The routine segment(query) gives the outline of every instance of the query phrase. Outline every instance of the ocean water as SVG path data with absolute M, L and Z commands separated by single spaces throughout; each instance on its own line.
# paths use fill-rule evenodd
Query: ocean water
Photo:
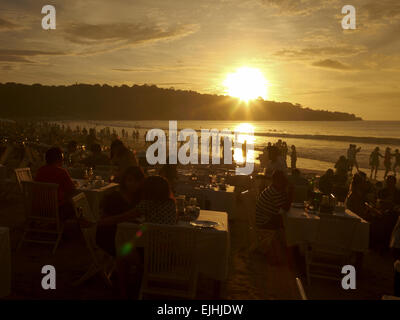
M 195 130 L 206 129 L 216 129 L 220 130 L 227 129 L 233 131 L 238 127 L 242 130 L 251 125 L 254 131 L 254 137 L 255 148 L 260 150 L 269 142 L 275 142 L 280 138 L 289 145 L 295 145 L 298 153 L 298 167 L 317 170 L 325 170 L 333 165 L 340 156 L 346 155 L 349 143 L 355 144 L 362 149 L 357 158 L 361 168 L 368 168 L 369 155 L 376 146 L 380 147 L 382 155 L 387 146 L 392 147 L 392 152 L 400 146 L 400 121 L 366 121 L 344 122 L 317 121 L 313 122 L 305 121 L 254 121 L 245 123 L 238 121 L 178 121 L 178 129 L 190 128 Z M 147 130 L 154 128 L 168 130 L 168 121 L 65 121 L 62 123 L 70 125 L 73 129 L 76 125 L 100 129 L 106 127 L 115 128 L 119 134 L 123 128 L 129 132 L 134 128 L 138 128 L 142 138 Z

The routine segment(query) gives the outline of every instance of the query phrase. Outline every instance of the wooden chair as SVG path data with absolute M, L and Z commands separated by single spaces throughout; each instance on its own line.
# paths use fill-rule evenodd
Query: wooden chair
M 33 181 L 31 172 L 30 168 L 18 168 L 14 170 L 19 188 L 22 193 L 23 191 L 22 181 Z
M 307 295 L 306 297 L 305 291 L 304 289 L 301 281 L 300 278 L 296 277 L 296 284 L 299 291 L 300 296 L 302 300 L 308 300 Z
M 6 149 L 1 156 L 0 160 L 0 164 L 3 165 L 6 163 L 9 157 L 12 153 L 14 150 L 14 146 L 9 144 L 10 145 L 7 145 Z
M 195 299 L 197 284 L 197 279 L 198 275 L 196 259 L 196 244 L 197 230 L 192 228 L 177 226 L 150 224 L 145 224 L 145 242 L 144 271 L 139 298 L 142 299 L 144 294 L 159 295 Z
M 317 236 L 314 242 L 307 245 L 305 253 L 306 271 L 308 284 L 311 285 L 311 277 L 336 280 L 340 280 L 342 276 L 340 268 L 349 263 L 352 257 L 352 251 L 351 249 L 356 226 L 360 220 L 328 214 L 321 214 L 319 223 Z M 314 270 L 310 270 L 314 267 L 320 268 L 320 271 Z M 324 273 L 321 269 L 325 269 Z
M 107 286 L 112 286 L 111 277 L 116 266 L 115 259 L 109 255 L 103 250 L 96 245 L 96 224 L 92 227 L 88 228 L 80 228 L 85 241 L 86 246 L 90 254 L 92 260 L 92 264 L 83 276 L 73 283 L 73 286 L 77 286 L 99 273 Z M 90 206 L 84 193 L 80 193 L 72 198 L 73 205 L 77 218 L 83 218 L 90 222 L 97 222 L 90 208 Z
M 26 214 L 26 225 L 18 248 L 19 250 L 24 242 L 30 242 L 48 244 L 54 244 L 53 249 L 53 254 L 55 253 L 62 236 L 64 228 L 64 222 L 60 220 L 58 205 L 58 184 L 43 183 L 30 181 L 22 181 L 23 190 Z M 44 240 L 31 237 L 31 234 L 36 234 L 47 235 L 51 234 L 56 236 L 56 240 Z

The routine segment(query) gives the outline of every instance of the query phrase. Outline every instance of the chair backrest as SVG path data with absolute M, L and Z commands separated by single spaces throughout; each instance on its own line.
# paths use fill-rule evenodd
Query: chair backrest
M 12 152 L 14 148 L 12 145 L 7 145 L 6 149 L 5 150 L 1 156 L 0 160 L 0 164 L 4 165 L 6 162 L 8 158 Z
M 59 222 L 58 199 L 58 185 L 56 184 L 38 182 L 30 181 L 22 181 L 23 191 L 26 204 L 27 216 L 28 217 L 47 220 L 57 220 L 57 224 Z
M 95 222 L 96 220 L 90 208 L 86 195 L 82 192 L 72 198 L 72 202 L 75 212 L 75 214 L 78 219 L 82 218 L 90 222 Z M 96 224 L 92 227 L 88 228 L 81 228 L 82 233 L 86 244 L 86 246 L 96 263 L 98 262 L 96 252 L 97 248 L 96 241 Z
M 244 208 L 243 213 L 244 211 L 247 216 L 248 226 L 253 229 L 256 227 L 256 213 L 255 215 L 257 198 L 256 191 L 252 189 L 250 189 L 241 193 L 241 195 L 243 199 Z
M 193 285 L 197 277 L 196 248 L 197 229 L 179 226 L 152 224 L 145 224 L 145 244 L 144 273 L 143 280 L 146 285 L 150 279 L 164 280 L 179 283 L 185 282 L 188 286 Z
M 306 297 L 305 291 L 302 284 L 301 280 L 297 277 L 296 278 L 296 284 L 300 295 L 302 300 L 308 300 L 307 295 Z
M 88 201 L 86 197 L 85 193 L 82 192 L 72 198 L 72 202 L 77 218 L 83 218 L 88 221 L 91 222 L 96 222 L 96 220 L 93 214 Z
M 33 181 L 31 172 L 30 168 L 18 168 L 14 170 L 15 172 L 16 177 L 20 190 L 23 191 L 22 188 L 22 181 Z
M 318 231 L 317 236 L 313 245 L 315 247 L 323 247 L 335 252 L 351 251 L 351 247 L 352 245 L 356 227 L 360 222 L 356 219 L 329 214 L 320 214 L 320 219 L 318 227 Z

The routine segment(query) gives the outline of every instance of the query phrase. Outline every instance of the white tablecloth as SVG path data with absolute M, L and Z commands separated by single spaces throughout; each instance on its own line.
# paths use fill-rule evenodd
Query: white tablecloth
M 101 202 L 105 195 L 117 190 L 118 190 L 119 186 L 119 184 L 114 183 L 110 183 L 100 188 L 94 188 L 90 189 L 86 188 L 78 188 L 79 191 L 84 192 L 88 200 L 91 209 L 95 218 L 98 220 L 102 214 L 100 204 L 101 206 Z M 83 180 L 78 180 L 81 181 Z
M 227 185 L 226 191 L 222 191 L 217 189 L 201 188 L 197 187 L 192 184 L 178 184 L 176 188 L 176 195 L 186 195 L 198 197 L 199 199 L 203 199 L 207 202 L 206 207 L 204 204 L 204 209 L 215 211 L 227 212 L 229 216 L 229 219 L 234 219 L 236 215 L 236 195 L 234 191 L 236 187 Z
M 285 221 L 285 233 L 287 245 L 290 246 L 304 244 L 312 242 L 316 238 L 318 230 L 319 216 L 312 214 L 305 213 L 303 209 L 291 208 L 287 214 L 287 218 Z M 343 213 L 333 213 L 346 216 L 350 219 L 351 218 L 360 219 L 356 229 L 352 246 L 352 250 L 356 252 L 364 252 L 368 251 L 369 245 L 369 232 L 370 224 L 349 210 Z
M 199 272 L 207 276 L 212 279 L 223 281 L 227 279 L 228 273 L 230 246 L 229 231 L 227 213 L 214 211 L 201 210 L 198 220 L 207 220 L 219 222 L 220 226 L 215 229 L 200 229 L 199 236 L 197 240 L 197 260 Z M 136 233 L 139 229 L 141 225 L 130 223 L 122 223 L 118 225 L 115 242 L 117 253 L 124 244 L 134 241 Z M 143 246 L 143 238 L 139 238 L 136 242 L 136 246 L 141 247 Z M 188 222 L 178 222 L 183 227 L 192 227 Z
M 11 259 L 10 248 L 9 229 L 4 227 L 0 227 L 0 298 L 5 297 L 9 295 L 11 290 Z

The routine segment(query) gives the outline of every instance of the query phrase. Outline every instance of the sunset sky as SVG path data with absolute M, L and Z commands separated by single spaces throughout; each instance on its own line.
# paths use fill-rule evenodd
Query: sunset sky
M 400 0 L 228 0 L 69 0 L 57 1 L 25 0 L 0 0 L 0 82 L 40 83 L 44 84 L 105 83 L 112 85 L 155 84 L 159 86 L 194 90 L 203 93 L 225 94 L 223 84 L 228 74 L 243 66 L 259 69 L 268 81 L 268 100 L 286 101 L 310 107 L 354 113 L 368 120 L 400 120 Z M 57 29 L 45 31 L 41 26 L 41 8 L 47 4 L 55 5 L 57 12 Z M 357 30 L 343 30 L 341 26 L 341 8 L 349 3 L 357 9 Z

